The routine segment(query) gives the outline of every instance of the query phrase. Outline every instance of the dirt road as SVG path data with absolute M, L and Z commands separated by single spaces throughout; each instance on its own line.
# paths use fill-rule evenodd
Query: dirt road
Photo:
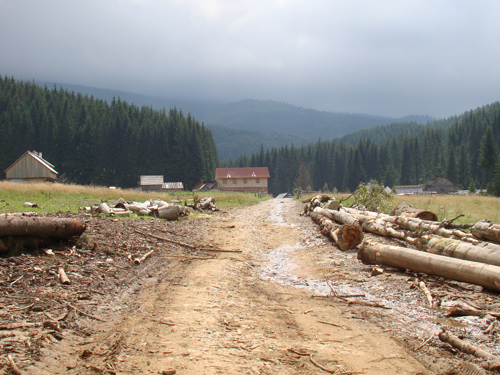
M 146 274 L 139 284 L 123 293 L 115 302 L 98 311 L 105 322 L 92 321 L 92 333 L 87 337 L 68 337 L 46 348 L 40 361 L 27 371 L 43 374 L 86 374 L 99 373 L 138 374 L 265 374 L 432 374 L 413 355 L 400 339 L 394 339 L 394 327 L 385 330 L 384 325 L 371 323 L 367 316 L 383 314 L 385 309 L 346 303 L 346 298 L 333 298 L 330 292 L 343 293 L 342 285 L 352 285 L 344 291 L 351 296 L 357 291 L 352 284 L 364 283 L 369 274 L 361 276 L 339 266 L 346 262 L 357 263 L 354 253 L 341 253 L 322 237 L 309 218 L 299 216 L 301 205 L 290 199 L 273 199 L 252 207 L 239 208 L 213 218 L 199 220 L 195 228 L 204 247 L 228 251 L 196 253 L 183 257 L 169 257 L 167 245 L 150 260 L 158 266 L 145 269 Z M 336 278 L 349 281 L 342 284 L 335 283 Z

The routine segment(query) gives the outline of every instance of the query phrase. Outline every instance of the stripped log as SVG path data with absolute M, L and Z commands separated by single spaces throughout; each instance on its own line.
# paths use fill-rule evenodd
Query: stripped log
M 358 259 L 368 264 L 381 264 L 410 270 L 455 280 L 479 285 L 492 290 L 500 291 L 500 267 L 492 265 L 446 257 L 439 255 L 421 252 L 422 251 L 397 246 L 393 246 L 381 244 L 374 241 L 366 240 L 359 249 L 357 255 Z
M 158 207 L 157 216 L 160 218 L 167 220 L 178 220 L 181 210 L 181 208 L 177 205 L 169 205 L 165 206 Z
M 319 207 L 315 207 L 313 211 L 314 212 L 330 219 L 347 225 L 359 227 L 361 226 L 359 220 L 358 220 L 347 212 L 343 211 L 332 210 Z
M 415 234 L 413 237 L 430 233 L 433 233 L 443 237 L 460 239 L 464 240 L 467 238 L 472 238 L 472 235 L 457 229 L 453 230 L 444 228 L 441 223 L 438 222 L 409 217 L 395 216 L 377 213 L 370 211 L 363 211 L 351 208 L 343 208 L 343 210 L 347 212 L 357 219 L 361 223 L 367 220 L 379 219 L 387 222 L 396 224 L 402 228 L 411 231 Z
M 475 237 L 485 239 L 499 243 L 500 243 L 500 224 L 492 224 L 487 221 L 480 221 L 473 226 L 471 230 L 472 233 Z
M 423 220 L 437 221 L 437 215 L 430 211 L 411 207 L 411 206 L 404 202 L 401 202 L 393 211 L 393 216 L 403 216 L 422 219 Z
M 471 243 L 461 241 L 437 236 L 422 236 L 421 249 L 427 252 L 440 255 L 477 262 L 500 266 L 500 245 L 483 243 L 483 246 L 477 246 Z
M 320 227 L 321 232 L 331 238 L 341 250 L 346 250 L 354 248 L 361 243 L 363 236 L 362 228 L 359 225 L 355 226 L 346 224 L 340 225 L 335 223 L 327 217 L 315 211 L 310 213 L 311 219 L 317 223 Z

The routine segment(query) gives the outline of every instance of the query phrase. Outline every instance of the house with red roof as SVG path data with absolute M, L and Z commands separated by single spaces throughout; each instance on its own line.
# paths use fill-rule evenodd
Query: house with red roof
M 267 167 L 247 167 L 243 168 L 216 168 L 216 177 L 218 184 L 219 191 L 255 192 L 253 193 L 264 192 L 268 192 L 268 180 L 270 177 L 269 171 Z

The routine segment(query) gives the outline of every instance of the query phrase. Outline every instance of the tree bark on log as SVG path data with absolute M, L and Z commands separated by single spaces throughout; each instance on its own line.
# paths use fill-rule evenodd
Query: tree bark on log
M 439 339 L 444 342 L 448 343 L 455 348 L 465 353 L 473 355 L 480 358 L 483 358 L 494 361 L 496 363 L 500 362 L 500 358 L 475 346 L 465 342 L 457 337 L 447 332 L 443 331 L 439 333 Z
M 435 236 L 424 236 L 422 239 L 421 249 L 429 253 L 437 254 L 460 259 L 500 266 L 500 246 L 487 246 L 476 246 L 470 243 L 452 239 Z
M 472 234 L 476 237 L 489 240 L 500 244 L 500 224 L 492 224 L 487 221 L 480 221 L 473 226 L 471 230 Z
M 331 238 L 341 250 L 346 250 L 354 248 L 362 242 L 363 236 L 362 228 L 359 226 L 353 226 L 345 224 L 341 225 L 335 223 L 325 216 L 324 216 L 314 211 L 310 213 L 311 219 L 317 223 L 320 227 L 321 232 Z
M 402 247 L 379 244 L 374 241 L 365 241 L 360 248 L 357 255 L 358 259 L 368 264 L 382 264 L 394 267 L 402 268 L 455 280 L 479 285 L 491 290 L 500 291 L 500 267 L 492 265 L 446 257 L 439 255 L 421 252 L 421 251 Z
M 4 219 L 0 219 L 0 237 L 7 236 L 46 236 L 55 238 L 66 239 L 75 236 L 79 236 L 86 230 L 86 225 L 83 219 L 68 218 L 36 217 L 8 216 Z

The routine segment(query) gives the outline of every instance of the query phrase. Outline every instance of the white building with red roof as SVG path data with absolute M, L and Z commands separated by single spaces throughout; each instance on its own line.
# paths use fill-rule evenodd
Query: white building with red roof
M 247 167 L 243 168 L 216 168 L 216 175 L 218 186 L 220 191 L 255 192 L 268 192 L 268 180 L 270 177 L 268 167 Z

